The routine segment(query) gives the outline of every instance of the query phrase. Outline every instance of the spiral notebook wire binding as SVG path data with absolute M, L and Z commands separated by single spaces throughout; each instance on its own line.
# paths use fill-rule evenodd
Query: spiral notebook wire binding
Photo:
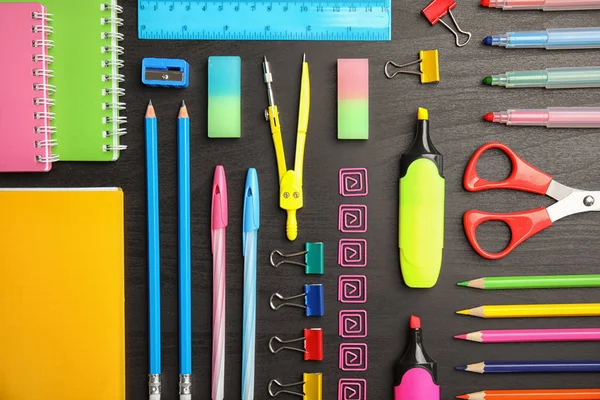
M 56 93 L 56 87 L 48 83 L 49 79 L 53 78 L 53 71 L 48 68 L 53 62 L 54 58 L 48 54 L 48 50 L 54 47 L 54 41 L 47 38 L 55 32 L 49 24 L 52 22 L 52 15 L 48 13 L 34 12 L 31 18 L 37 21 L 32 27 L 32 33 L 43 33 L 46 38 L 32 41 L 32 47 L 41 50 L 39 54 L 34 54 L 32 58 L 33 63 L 42 63 L 43 68 L 34 68 L 32 72 L 34 77 L 41 78 L 44 83 L 34 83 L 33 88 L 35 92 L 41 92 L 41 97 L 35 97 L 33 100 L 35 106 L 39 106 L 43 111 L 34 111 L 34 119 L 39 120 L 43 120 L 43 124 L 35 127 L 34 133 L 44 138 L 35 141 L 35 148 L 42 149 L 43 153 L 35 155 L 36 161 L 42 163 L 49 163 L 58 161 L 59 156 L 52 153 L 52 147 L 57 145 L 56 139 L 49 138 L 56 133 L 56 128 L 49 123 L 55 119 L 55 114 L 49 110 L 55 105 L 55 101 L 49 97 Z
M 103 89 L 102 95 L 111 99 L 102 104 L 103 110 L 112 110 L 112 116 L 103 118 L 103 122 L 111 127 L 103 131 L 103 138 L 112 139 L 112 144 L 107 144 L 103 146 L 103 150 L 109 152 L 115 152 L 124 150 L 128 147 L 119 143 L 121 136 L 126 134 L 128 130 L 120 125 L 127 123 L 127 117 L 119 115 L 119 112 L 126 109 L 126 103 L 119 100 L 120 97 L 125 96 L 125 89 L 120 87 L 119 84 L 124 82 L 125 78 L 123 74 L 119 73 L 119 70 L 124 67 L 124 62 L 118 58 L 124 54 L 124 48 L 117 43 L 124 41 L 124 35 L 118 32 L 118 27 L 123 26 L 123 19 L 117 16 L 123 12 L 123 8 L 113 0 L 113 4 L 101 4 L 101 11 L 110 12 L 110 17 L 105 17 L 101 19 L 101 24 L 110 27 L 110 31 L 101 33 L 103 39 L 111 40 L 110 46 L 103 46 L 101 51 L 106 54 L 110 54 L 111 58 L 103 61 L 102 66 L 110 69 L 110 73 L 107 73 L 102 76 L 102 81 L 111 83 L 111 87 Z

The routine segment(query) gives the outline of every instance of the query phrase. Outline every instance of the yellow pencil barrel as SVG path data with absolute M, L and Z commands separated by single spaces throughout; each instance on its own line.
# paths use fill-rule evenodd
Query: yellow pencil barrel
M 600 303 L 587 303 L 583 304 L 538 304 L 516 305 L 506 305 L 484 306 L 485 318 L 522 318 L 529 317 L 533 318 L 538 317 L 566 317 L 589 316 L 600 316 Z

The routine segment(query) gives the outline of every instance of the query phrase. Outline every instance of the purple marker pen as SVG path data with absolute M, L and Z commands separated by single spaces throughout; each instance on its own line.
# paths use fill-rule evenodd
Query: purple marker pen
M 395 365 L 394 380 L 394 400 L 440 400 L 440 388 L 437 382 L 437 362 L 428 355 L 423 347 L 422 338 L 421 322 L 419 317 L 411 315 L 410 322 L 410 326 L 409 341 L 405 353 Z

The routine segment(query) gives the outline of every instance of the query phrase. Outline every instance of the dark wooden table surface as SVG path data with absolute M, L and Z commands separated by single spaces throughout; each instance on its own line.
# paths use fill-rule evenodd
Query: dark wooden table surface
M 600 65 L 599 51 L 509 50 L 482 46 L 482 37 L 509 30 L 600 25 L 599 12 L 504 12 L 480 8 L 475 0 L 461 0 L 454 12 L 462 27 L 473 32 L 473 41 L 465 48 L 456 48 L 451 34 L 441 26 L 431 27 L 419 13 L 427 1 L 393 0 L 393 41 L 384 43 L 316 42 L 193 42 L 139 41 L 137 37 L 136 0 L 125 0 L 124 19 L 128 131 L 124 141 L 130 148 L 113 164 L 58 163 L 50 174 L 3 175 L 2 186 L 122 186 L 126 200 L 126 278 L 127 398 L 133 400 L 147 399 L 147 309 L 145 180 L 143 117 L 148 99 L 153 99 L 159 119 L 162 276 L 163 400 L 177 399 L 178 359 L 176 192 L 176 116 L 181 99 L 189 105 L 192 127 L 193 335 L 194 398 L 210 398 L 212 265 L 210 249 L 210 191 L 214 166 L 223 163 L 227 173 L 230 198 L 230 221 L 228 232 L 226 400 L 240 399 L 242 294 L 241 209 L 246 168 L 257 167 L 261 186 L 263 210 L 259 249 L 256 398 L 266 400 L 268 380 L 299 381 L 303 372 L 324 372 L 324 400 L 337 399 L 337 380 L 342 377 L 366 377 L 370 399 L 391 399 L 393 362 L 403 351 L 409 314 L 422 316 L 427 351 L 439 361 L 439 379 L 444 400 L 463 393 L 490 388 L 595 387 L 599 381 L 596 374 L 484 376 L 453 371 L 456 365 L 487 360 L 599 359 L 598 345 L 590 343 L 486 345 L 455 341 L 452 335 L 486 328 L 598 327 L 598 318 L 518 320 L 483 320 L 455 315 L 456 310 L 484 304 L 600 301 L 599 289 L 486 292 L 455 287 L 457 281 L 489 275 L 588 273 L 598 272 L 600 214 L 578 215 L 561 221 L 500 261 L 485 261 L 472 250 L 463 233 L 462 214 L 471 207 L 499 211 L 522 210 L 552 203 L 548 198 L 514 192 L 467 193 L 461 186 L 466 163 L 475 149 L 487 141 L 503 141 L 532 163 L 565 184 L 579 188 L 600 189 L 598 130 L 588 130 L 505 127 L 482 122 L 483 113 L 511 108 L 600 105 L 600 90 L 507 90 L 481 86 L 482 76 L 517 69 Z M 446 207 L 444 264 L 438 286 L 429 290 L 410 290 L 403 285 L 398 264 L 397 233 L 399 157 L 410 145 L 418 106 L 429 108 L 433 140 L 445 157 Z M 370 192 L 365 202 L 369 206 L 368 265 L 363 272 L 368 276 L 368 372 L 360 374 L 343 373 L 338 369 L 337 350 L 341 340 L 337 333 L 337 277 L 345 271 L 337 265 L 337 206 L 344 201 L 337 193 L 337 173 L 343 167 L 368 167 Z M 284 238 L 285 213 L 278 208 L 278 188 L 274 155 L 268 126 L 262 116 L 266 95 L 261 73 L 261 57 L 267 54 L 272 65 L 289 163 L 294 145 L 302 52 L 306 54 L 311 68 L 312 102 L 305 165 L 305 208 L 299 213 L 300 235 L 294 244 Z M 208 140 L 206 132 L 207 82 L 207 57 L 213 55 L 238 55 L 242 57 L 243 134 L 241 140 Z M 336 141 L 336 59 L 354 57 L 370 59 L 370 139 L 366 142 Z M 142 57 L 186 58 L 192 69 L 191 87 L 182 91 L 146 88 L 139 82 Z M 266 345 L 271 335 L 299 336 L 306 327 L 322 327 L 325 332 L 325 361 L 318 363 L 305 362 L 299 353 L 270 354 Z M 325 242 L 326 275 L 307 278 L 300 268 L 271 268 L 267 258 L 273 248 L 288 252 L 302 249 L 307 241 Z M 416 77 L 405 76 L 389 81 L 382 74 L 385 61 L 410 62 L 424 49 L 440 49 L 441 82 L 437 85 L 421 85 Z M 269 310 L 268 301 L 271 292 L 299 293 L 307 282 L 324 283 L 326 316 L 322 318 L 308 318 L 298 309 Z M 497 153 L 490 153 L 479 170 L 487 177 L 501 178 L 508 174 L 509 162 Z M 504 226 L 491 224 L 479 230 L 488 248 L 499 249 L 508 241 L 508 231 Z

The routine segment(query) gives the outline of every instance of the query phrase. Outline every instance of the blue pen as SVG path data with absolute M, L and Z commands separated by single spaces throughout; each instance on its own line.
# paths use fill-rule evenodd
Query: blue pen
M 562 372 L 600 372 L 600 361 L 512 361 L 508 362 L 502 361 L 483 362 L 456 367 L 456 369 L 465 371 L 483 374 L 494 373 L 539 373 Z
M 182 102 L 178 118 L 178 173 L 179 205 L 178 209 L 179 257 L 179 333 L 180 357 L 179 392 L 180 400 L 191 400 L 191 375 L 192 371 L 191 350 L 191 256 L 190 213 L 190 122 L 186 104 Z
M 147 190 L 148 244 L 148 275 L 149 339 L 149 400 L 159 400 L 161 395 L 161 350 L 160 285 L 160 243 L 158 173 L 158 131 L 155 111 L 150 100 L 147 110 L 145 121 Z
M 260 204 L 259 187 L 257 173 L 254 168 L 249 168 L 247 175 L 244 196 L 243 231 L 244 281 L 243 339 L 242 380 L 242 400 L 254 400 L 256 321 L 257 270 L 257 249 L 258 231 L 260 224 Z
M 509 48 L 544 48 L 549 50 L 570 49 L 587 49 L 600 48 L 600 27 L 593 28 L 581 28 L 551 29 L 535 31 L 510 32 L 486 37 L 483 41 L 484 45 L 499 46 Z

